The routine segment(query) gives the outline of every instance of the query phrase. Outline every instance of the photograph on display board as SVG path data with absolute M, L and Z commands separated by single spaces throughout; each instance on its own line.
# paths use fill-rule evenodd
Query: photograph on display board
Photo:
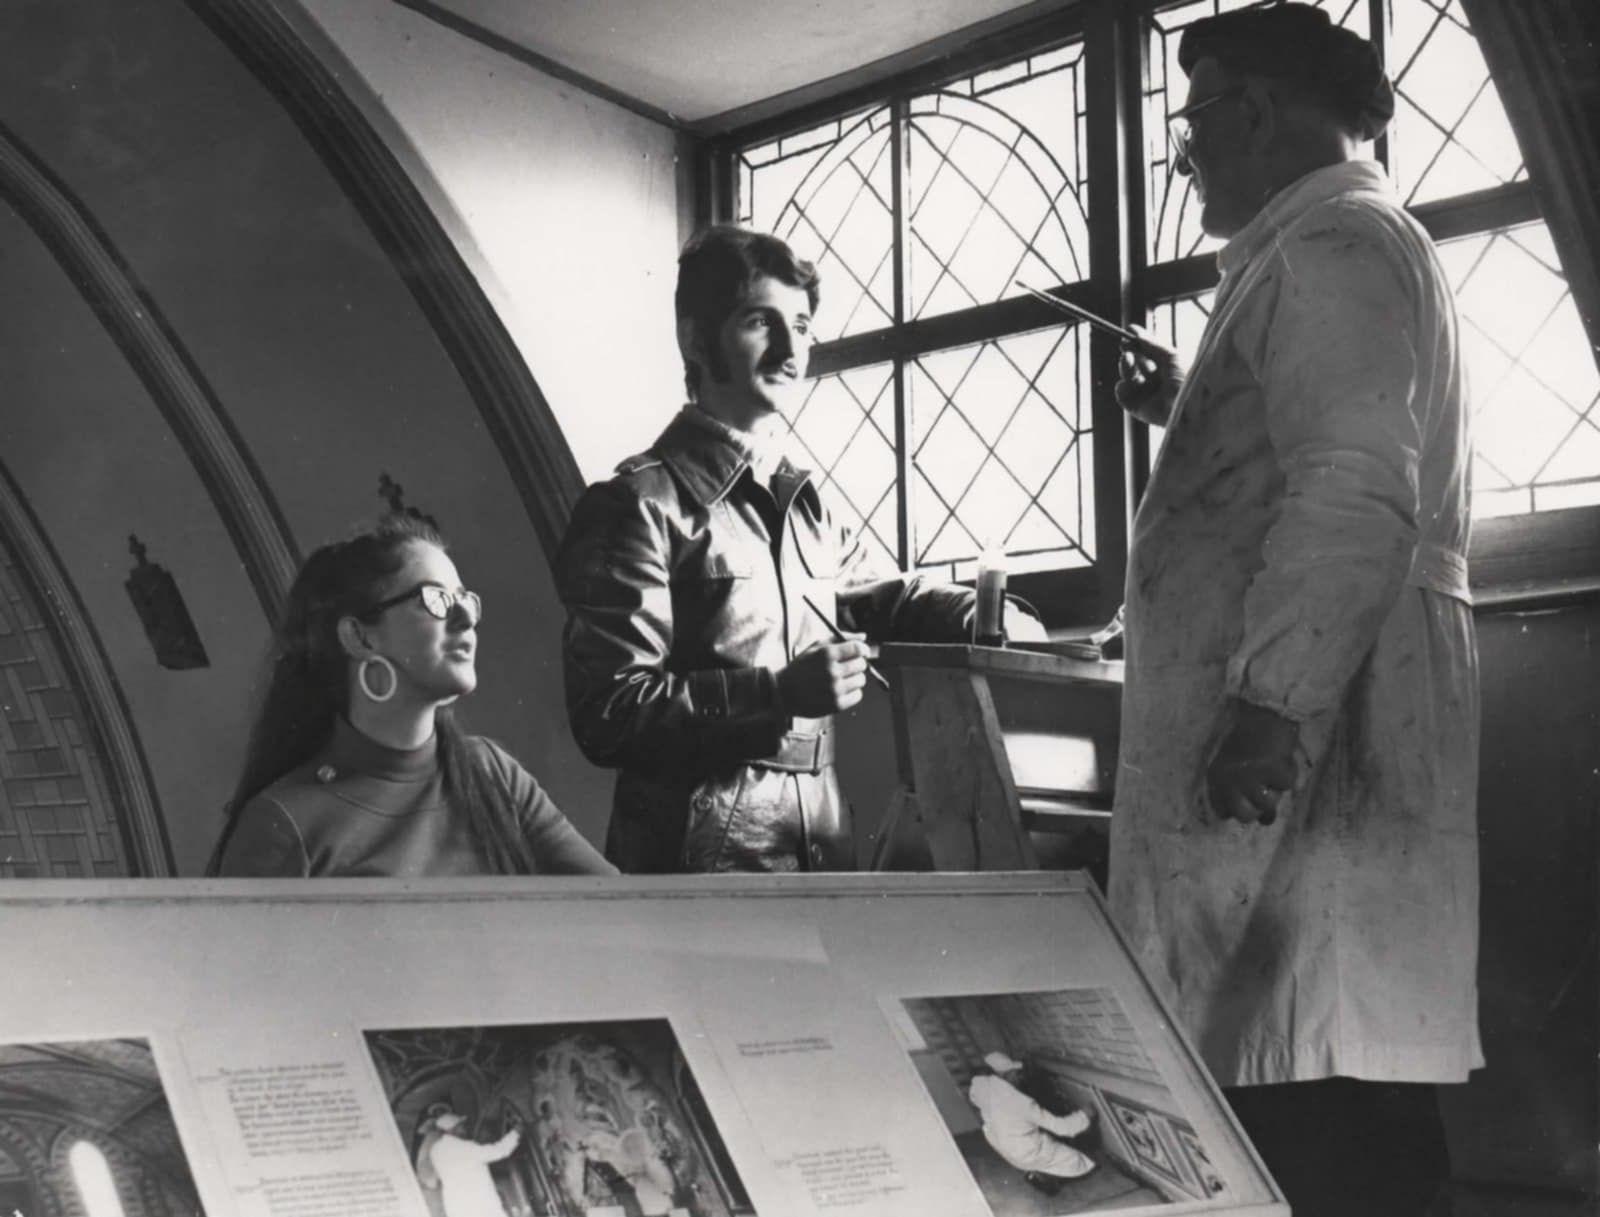
M 1100 1212 L 1223 1198 L 1227 1190 L 1195 1129 L 1183 1114 L 1114 992 L 1106 987 L 1042 992 L 916 997 L 885 1003 L 892 1024 L 995 1217 L 1027 1217 Z
M 366 1040 L 431 1217 L 752 1217 L 756 1213 L 667 1019 L 643 1019 L 531 1025 L 481 1026 L 367 1031 Z
M 204 1213 L 149 1043 L 143 1039 L 118 1039 L 0 1044 L 0 1214 L 4 1217 L 54 1217 L 59 1214 L 118 1215 L 122 1217 L 200 1217 Z

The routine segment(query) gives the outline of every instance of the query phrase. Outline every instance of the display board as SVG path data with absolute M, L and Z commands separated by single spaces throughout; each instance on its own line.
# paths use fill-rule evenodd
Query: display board
M 1176 1033 L 1112 927 L 1097 889 L 1080 874 L 991 874 L 648 878 L 644 879 L 27 882 L 0 887 L 0 1192 L 6 1217 L 84 1213 L 284 1217 L 988 1217 L 1101 1212 L 1287 1214 L 1287 1210 L 1193 1053 Z

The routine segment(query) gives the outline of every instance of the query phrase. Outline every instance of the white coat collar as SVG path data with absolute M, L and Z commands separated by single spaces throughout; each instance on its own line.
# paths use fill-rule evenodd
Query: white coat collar
M 1217 256 L 1219 268 L 1225 276 L 1244 267 L 1264 248 L 1275 241 L 1284 230 L 1308 210 L 1337 196 L 1355 191 L 1374 191 L 1392 197 L 1392 190 L 1382 165 L 1370 160 L 1352 160 L 1316 169 L 1287 186 L 1274 196 L 1250 222 L 1222 247 Z

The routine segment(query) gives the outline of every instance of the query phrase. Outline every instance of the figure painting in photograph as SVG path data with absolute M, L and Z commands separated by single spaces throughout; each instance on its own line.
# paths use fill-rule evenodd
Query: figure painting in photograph
M 1080 1136 L 1089 1130 L 1090 1118 L 1078 1109 L 1056 1115 L 1022 1091 L 1024 1064 L 998 1050 L 984 1056 L 987 1071 L 972 1078 L 967 1095 L 982 1117 L 984 1138 L 999 1155 L 1024 1174 L 1026 1182 L 1049 1195 L 1060 1190 L 1060 1180 L 1082 1178 L 1097 1166 L 1093 1159 L 1071 1145 L 1067 1139 Z
M 407 1139 L 420 1188 L 433 1217 L 754 1217 L 754 1210 L 666 1019 L 541 1025 L 374 1031 L 366 1036 L 401 1134 Z
M 1213 1199 L 1226 1193 L 1225 1186 L 1112 990 L 1099 989 L 907 998 L 889 1005 L 891 1020 L 994 1217 L 1022 1217 L 1099 1212 Z
M 423 1142 L 416 1155 L 417 1178 L 427 1194 L 430 1212 L 446 1217 L 508 1217 L 489 1170 L 489 1164 L 505 1159 L 516 1149 L 521 1137 L 520 1129 L 513 1128 L 492 1144 L 484 1145 L 465 1136 L 462 1131 L 463 1117 L 446 1109 L 428 1117 L 423 1126 Z
M 113 1215 L 117 1217 L 202 1217 L 203 1211 L 150 1045 L 144 1039 L 108 1039 L 70 1042 L 0 1044 L 0 1217 L 56 1217 L 67 1214 Z

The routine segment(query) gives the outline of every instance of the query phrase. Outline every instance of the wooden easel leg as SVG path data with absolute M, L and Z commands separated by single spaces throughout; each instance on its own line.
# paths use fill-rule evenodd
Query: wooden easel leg
M 880 822 L 869 865 L 870 871 L 879 872 L 885 870 L 895 837 L 908 805 L 910 805 L 915 819 L 915 794 L 903 785 L 898 785 L 891 796 L 888 807 Z

